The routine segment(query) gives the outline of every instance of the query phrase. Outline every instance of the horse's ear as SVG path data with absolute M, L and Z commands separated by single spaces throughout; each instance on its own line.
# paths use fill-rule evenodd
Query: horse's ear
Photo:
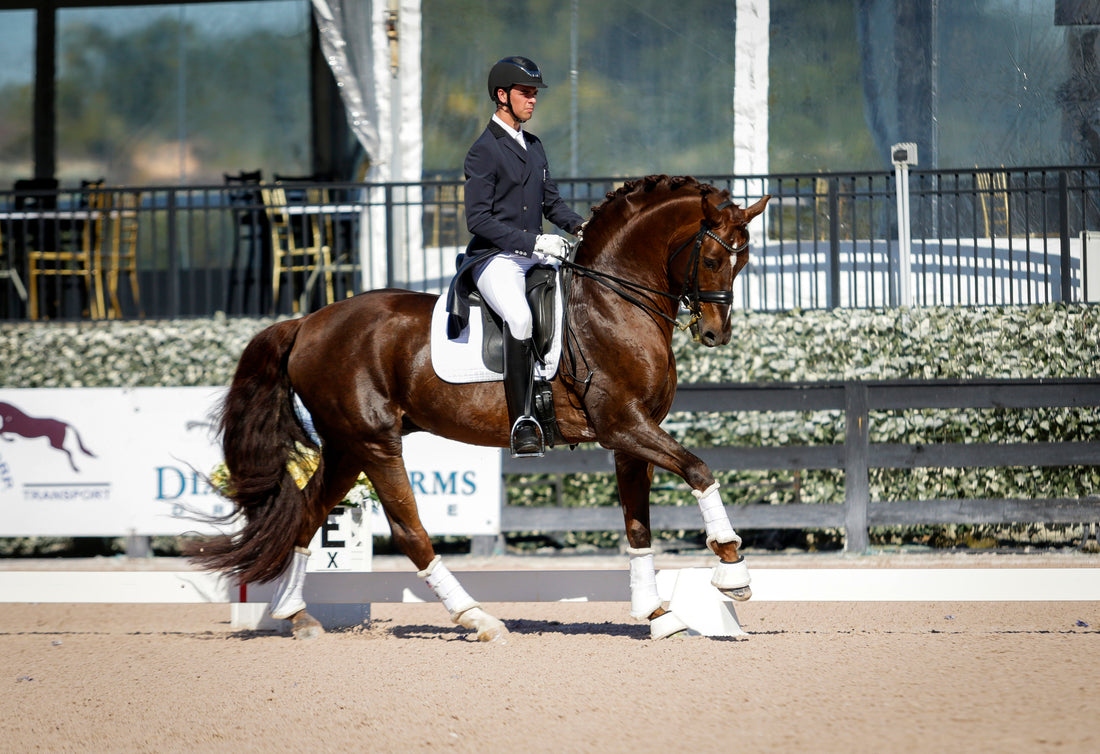
M 712 226 L 720 225 L 722 221 L 722 211 L 708 200 L 704 197 L 703 204 L 703 211 L 705 221 Z
M 743 210 L 746 224 L 764 211 L 767 203 L 771 197 L 771 195 L 765 195 L 754 204 Z

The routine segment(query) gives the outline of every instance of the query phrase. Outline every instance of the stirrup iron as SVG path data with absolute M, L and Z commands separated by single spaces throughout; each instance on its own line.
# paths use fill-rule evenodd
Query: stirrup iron
M 510 435 L 510 451 L 513 458 L 538 457 L 544 457 L 546 450 L 546 446 L 544 434 L 541 425 L 533 415 L 526 414 L 518 417 L 512 427 Z M 529 425 L 534 429 L 538 447 L 537 451 L 533 452 L 519 452 L 517 441 L 517 431 Z

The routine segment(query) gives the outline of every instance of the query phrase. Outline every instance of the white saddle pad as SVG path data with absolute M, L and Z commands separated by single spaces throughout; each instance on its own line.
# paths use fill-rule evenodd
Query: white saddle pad
M 433 367 L 437 375 L 446 382 L 458 384 L 478 382 L 500 381 L 503 374 L 487 369 L 482 358 L 483 322 L 480 307 L 471 307 L 468 326 L 453 340 L 447 338 L 447 326 L 446 295 L 439 297 L 434 308 L 431 325 L 431 358 Z M 560 285 L 555 294 L 555 318 L 557 325 L 545 364 L 536 363 L 535 374 L 539 379 L 552 380 L 556 374 L 561 355 L 562 305 Z

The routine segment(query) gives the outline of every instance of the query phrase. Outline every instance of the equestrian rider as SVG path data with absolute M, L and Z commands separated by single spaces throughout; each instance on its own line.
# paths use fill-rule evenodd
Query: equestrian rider
M 532 342 L 532 314 L 525 295 L 525 275 L 533 265 L 558 265 L 569 253 L 569 243 L 561 236 L 543 233 L 543 217 L 561 229 L 577 235 L 584 220 L 566 204 L 551 176 L 542 141 L 522 128 L 534 113 L 538 89 L 546 88 L 539 67 L 528 58 L 513 55 L 495 63 L 488 74 L 488 92 L 497 109 L 487 127 L 471 147 L 465 159 L 465 209 L 468 230 L 473 236 L 458 267 L 470 270 L 480 295 L 503 320 L 504 389 L 511 428 L 512 455 L 540 455 L 543 449 L 538 424 L 532 414 L 532 388 L 535 354 Z

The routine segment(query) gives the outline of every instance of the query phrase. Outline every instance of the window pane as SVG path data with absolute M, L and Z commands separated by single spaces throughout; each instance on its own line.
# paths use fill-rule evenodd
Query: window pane
M 0 11 L 0 186 L 6 188 L 17 178 L 30 177 L 33 173 L 33 158 L 31 133 L 33 118 L 34 29 L 34 13 L 30 11 Z
M 223 174 L 249 170 L 302 174 L 310 169 L 309 4 L 295 0 L 263 2 L 63 9 L 58 12 L 58 66 L 57 83 L 58 175 L 64 185 L 85 178 L 106 178 L 108 182 L 136 184 L 221 183 Z

